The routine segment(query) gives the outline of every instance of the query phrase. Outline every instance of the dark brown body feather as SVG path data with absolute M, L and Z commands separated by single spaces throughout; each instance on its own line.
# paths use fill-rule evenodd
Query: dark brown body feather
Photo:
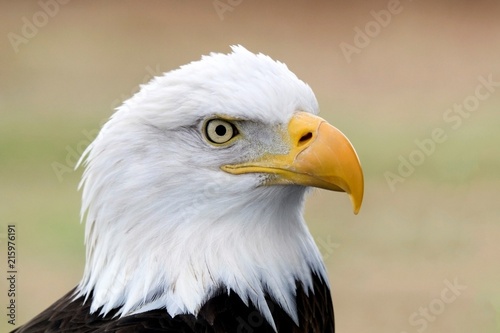
M 76 332 L 80 333 L 93 332 L 114 332 L 118 333 L 139 332 L 216 333 L 270 333 L 275 332 L 255 307 L 251 305 L 247 306 L 236 293 L 221 293 L 205 303 L 197 317 L 190 315 L 178 315 L 172 318 L 164 308 L 121 318 L 113 318 L 117 310 L 110 312 L 104 317 L 98 315 L 99 311 L 90 315 L 90 301 L 85 302 L 83 297 L 73 300 L 73 290 L 43 312 L 26 324 L 12 332 L 18 333 L 37 332 Z M 299 328 L 293 321 L 274 301 L 267 297 L 267 301 L 271 310 L 279 333 L 334 333 L 334 325 L 333 308 L 330 292 L 328 287 L 321 278 L 314 276 L 314 291 L 306 295 L 301 283 L 297 282 L 297 303 L 299 318 Z

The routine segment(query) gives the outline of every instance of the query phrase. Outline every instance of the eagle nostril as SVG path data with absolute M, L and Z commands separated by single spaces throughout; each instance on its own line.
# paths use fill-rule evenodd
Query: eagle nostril
M 298 144 L 300 145 L 304 144 L 311 139 L 313 135 L 312 134 L 311 132 L 307 132 L 306 134 L 302 135 L 303 136 L 299 139 Z

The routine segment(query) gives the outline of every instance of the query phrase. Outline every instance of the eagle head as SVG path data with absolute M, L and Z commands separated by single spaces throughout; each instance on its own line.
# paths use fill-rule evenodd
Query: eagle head
M 253 303 L 271 324 L 273 320 L 265 300 L 268 294 L 296 321 L 297 315 L 294 293 L 296 280 L 309 289 L 313 272 L 328 281 L 322 259 L 302 217 L 304 197 L 309 187 L 348 192 L 356 214 L 363 198 L 363 176 L 357 155 L 346 137 L 318 115 L 318 103 L 310 87 L 295 76 L 285 65 L 262 54 L 253 54 L 241 46 L 233 46 L 231 54 L 211 54 L 154 79 L 117 109 L 81 158 L 84 166 L 82 218 L 86 223 L 86 264 L 84 276 L 78 288 L 78 295 L 92 296 L 92 310 L 105 314 L 116 308 L 121 316 L 164 307 L 172 316 L 184 313 L 197 314 L 204 302 L 220 290 L 236 292 L 244 301 Z

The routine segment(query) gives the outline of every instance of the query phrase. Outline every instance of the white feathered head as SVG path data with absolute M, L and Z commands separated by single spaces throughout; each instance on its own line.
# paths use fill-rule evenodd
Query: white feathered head
M 358 159 L 350 143 L 339 131 L 317 116 L 318 106 L 313 91 L 283 64 L 261 54 L 254 54 L 236 45 L 231 54 L 212 54 L 154 79 L 121 106 L 106 124 L 84 155 L 83 199 L 82 214 L 86 222 L 87 261 L 84 276 L 79 286 L 79 295 L 92 296 L 92 312 L 101 309 L 102 314 L 119 307 L 121 315 L 163 307 L 173 316 L 180 313 L 196 313 L 207 299 L 220 287 L 237 292 L 240 297 L 255 304 L 272 324 L 272 318 L 263 297 L 268 292 L 293 318 L 297 318 L 294 299 L 295 281 L 301 281 L 306 288 L 310 287 L 312 272 L 325 276 L 322 260 L 302 218 L 303 199 L 308 186 L 347 192 L 351 197 L 356 213 L 361 203 L 363 192 L 363 179 Z

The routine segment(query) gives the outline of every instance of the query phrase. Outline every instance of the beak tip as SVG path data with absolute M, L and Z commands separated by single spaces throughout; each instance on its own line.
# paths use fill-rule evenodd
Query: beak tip
M 353 211 L 354 215 L 358 215 L 359 211 L 360 211 L 361 205 L 359 205 L 353 204 Z
M 357 195 L 353 195 L 351 192 L 349 195 L 350 199 L 352 203 L 353 209 L 353 213 L 357 216 L 361 208 L 363 199 L 363 192 L 360 193 L 362 194 L 358 193 Z

